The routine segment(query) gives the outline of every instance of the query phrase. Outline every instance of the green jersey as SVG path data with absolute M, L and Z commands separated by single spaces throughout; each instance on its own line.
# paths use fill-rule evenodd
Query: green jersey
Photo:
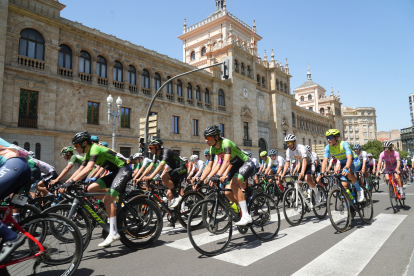
M 211 147 L 210 150 L 210 161 L 214 161 L 214 159 L 216 155 L 224 160 L 224 156 L 225 154 L 229 154 L 231 155 L 230 160 L 230 164 L 240 166 L 250 158 L 242 152 L 231 140 L 227 139 L 222 139 L 224 140 L 221 140 L 220 148 L 218 149 L 215 147 Z
M 407 159 L 407 166 L 412 167 L 412 160 L 411 159 Z
M 138 170 L 141 169 L 142 165 L 141 163 L 138 163 L 133 165 L 133 170 L 138 169 Z
M 92 144 L 92 145 L 89 152 L 85 154 L 84 161 L 82 165 L 85 166 L 90 161 L 95 162 L 97 166 L 98 165 L 109 171 L 114 172 L 118 171 L 119 168 L 123 167 L 126 163 L 116 155 L 118 153 L 109 148 L 95 144 Z
M 84 160 L 84 157 L 83 157 L 79 155 L 73 154 L 69 161 L 70 166 L 71 165 L 76 165 L 74 166 L 78 167 L 83 164 Z

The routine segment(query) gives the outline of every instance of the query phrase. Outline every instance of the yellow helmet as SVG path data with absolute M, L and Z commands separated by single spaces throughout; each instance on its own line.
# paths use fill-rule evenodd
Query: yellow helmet
M 340 131 L 336 129 L 331 129 L 327 131 L 325 135 L 327 137 L 331 136 L 335 136 L 339 137 L 340 135 Z
M 263 157 L 267 155 L 267 151 L 263 151 L 260 153 L 260 157 Z

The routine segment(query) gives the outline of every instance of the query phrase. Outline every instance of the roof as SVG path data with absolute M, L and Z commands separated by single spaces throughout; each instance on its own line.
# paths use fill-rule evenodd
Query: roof
M 297 88 L 295 89 L 310 87 L 315 86 L 319 85 L 318 84 L 314 82 L 310 79 L 311 80 L 308 80 L 300 86 Z

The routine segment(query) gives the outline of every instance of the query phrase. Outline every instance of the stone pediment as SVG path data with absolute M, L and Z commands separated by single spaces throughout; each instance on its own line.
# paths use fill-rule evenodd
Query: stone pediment
M 252 118 L 252 114 L 250 110 L 247 106 L 247 105 L 243 107 L 242 106 L 241 116 L 247 118 Z

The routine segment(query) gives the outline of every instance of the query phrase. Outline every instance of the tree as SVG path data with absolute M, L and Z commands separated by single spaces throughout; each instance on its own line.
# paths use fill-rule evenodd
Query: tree
M 402 159 L 403 159 L 407 158 L 408 154 L 408 152 L 403 150 L 399 151 L 401 150 L 394 149 L 398 152 L 399 152 L 401 160 Z
M 383 150 L 382 144 L 381 142 L 377 140 L 372 140 L 374 141 L 369 141 L 369 142 L 362 146 L 362 150 L 367 151 L 365 152 L 373 154 L 373 158 L 377 159 L 378 160 L 380 154 Z

